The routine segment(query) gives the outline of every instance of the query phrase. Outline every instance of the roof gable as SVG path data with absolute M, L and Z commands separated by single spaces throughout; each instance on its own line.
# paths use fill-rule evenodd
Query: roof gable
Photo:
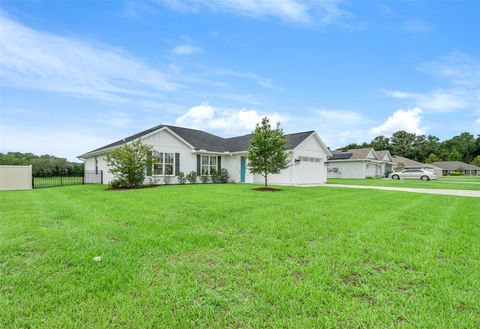
M 380 160 L 391 162 L 393 162 L 393 159 L 391 153 L 387 150 L 382 150 L 380 151 L 376 151 L 377 154 Z

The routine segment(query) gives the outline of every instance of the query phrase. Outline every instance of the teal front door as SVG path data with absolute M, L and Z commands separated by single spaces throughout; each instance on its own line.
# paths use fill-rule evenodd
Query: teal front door
M 240 162 L 240 182 L 245 182 L 246 170 L 246 157 L 242 156 L 241 155 Z

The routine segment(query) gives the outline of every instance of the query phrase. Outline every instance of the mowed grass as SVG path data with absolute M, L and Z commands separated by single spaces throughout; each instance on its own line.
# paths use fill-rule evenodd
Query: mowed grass
M 397 180 L 380 178 L 370 179 L 333 178 L 329 178 L 327 183 L 334 184 L 363 185 L 370 186 L 385 186 L 394 187 L 417 188 L 446 189 L 476 190 L 480 190 L 480 179 L 475 176 L 468 176 L 466 177 L 443 177 L 436 180 L 425 181 L 408 179 L 403 179 Z
M 217 185 L 171 186 L 140 190 L 106 191 L 104 186 L 86 185 L 0 193 L 0 327 L 5 328 L 166 328 L 303 328 L 322 327 L 345 328 L 370 327 L 375 328 L 402 327 L 471 328 L 480 326 L 480 204 L 479 199 L 373 190 L 286 187 L 280 192 L 256 192 L 251 185 Z M 101 256 L 99 263 L 92 259 Z

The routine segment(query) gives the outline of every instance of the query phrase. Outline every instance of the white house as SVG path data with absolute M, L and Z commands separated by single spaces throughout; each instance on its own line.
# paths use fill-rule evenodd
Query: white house
M 381 151 L 377 152 L 372 148 L 363 148 L 359 149 L 339 150 L 332 152 L 332 156 L 328 159 L 327 165 L 329 178 L 360 178 L 384 176 L 387 172 L 392 171 L 394 163 L 389 151 Z
M 85 171 L 103 172 L 103 183 L 108 184 L 114 177 L 109 171 L 106 162 L 106 155 L 113 150 L 123 144 L 140 138 L 143 143 L 153 146 L 154 159 L 152 167 L 147 169 L 147 174 L 158 183 L 162 183 L 165 177 L 170 177 L 172 184 L 177 182 L 176 176 L 180 171 L 186 173 L 194 170 L 199 174 L 210 174 L 211 169 L 227 168 L 230 177 L 234 182 L 257 183 L 263 183 L 263 176 L 251 174 L 248 169 L 247 149 L 250 144 L 252 134 L 230 138 L 223 138 L 203 131 L 167 125 L 160 125 L 86 153 L 78 157 L 85 160 Z M 279 174 L 269 176 L 269 183 L 285 185 L 316 184 L 325 183 L 327 177 L 326 158 L 332 155 L 327 147 L 315 131 L 308 131 L 286 135 L 290 166 Z

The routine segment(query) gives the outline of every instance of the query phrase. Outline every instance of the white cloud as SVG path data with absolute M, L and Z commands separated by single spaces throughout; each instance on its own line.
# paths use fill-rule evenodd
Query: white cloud
M 305 23 L 320 23 L 327 24 L 341 16 L 346 15 L 346 11 L 339 8 L 340 0 L 327 0 L 317 1 L 295 0 L 224 0 L 220 1 L 216 0 L 157 0 L 157 2 L 164 4 L 175 10 L 186 12 L 195 12 L 205 8 L 209 9 L 214 12 L 224 12 L 257 18 L 274 17 L 285 21 Z
M 457 51 L 448 55 L 442 56 L 438 60 L 422 63 L 417 67 L 420 71 L 447 79 L 451 80 L 453 84 L 461 86 L 474 87 L 480 87 L 480 58 L 476 57 Z
M 178 45 L 172 49 L 172 53 L 176 55 L 191 55 L 203 52 L 202 48 L 194 46 L 188 44 L 184 44 L 182 45 Z
M 283 88 L 274 84 L 272 81 L 255 73 L 249 72 L 236 71 L 224 69 L 215 69 L 211 70 L 208 70 L 207 74 L 214 76 L 222 76 L 235 78 L 252 80 L 259 85 L 267 89 L 278 90 L 282 90 Z
M 421 126 L 421 119 L 422 109 L 417 107 L 412 109 L 399 110 L 393 113 L 382 125 L 373 128 L 369 131 L 373 135 L 390 135 L 395 132 L 400 130 L 404 130 L 408 132 L 418 134 L 422 134 L 425 132 L 425 128 Z
M 390 96 L 395 98 L 409 100 L 413 101 L 417 106 L 428 111 L 441 112 L 452 112 L 465 109 L 474 106 L 474 94 L 469 93 L 464 90 L 457 88 L 450 89 L 439 89 L 424 93 L 414 93 L 395 90 L 394 91 L 384 90 L 385 93 Z
M 272 124 L 279 122 L 283 123 L 288 119 L 286 116 L 276 113 L 267 113 L 261 114 L 254 110 L 244 109 L 227 109 L 223 108 L 219 109 L 215 109 L 206 103 L 202 103 L 189 109 L 188 111 L 176 119 L 176 124 L 181 126 L 206 130 L 210 129 L 215 130 L 222 130 L 225 134 L 232 135 L 245 133 L 249 133 L 254 129 L 256 124 L 265 116 L 269 117 Z
M 388 95 L 395 98 L 410 101 L 416 106 L 421 108 L 426 111 L 439 112 L 470 111 L 480 109 L 480 58 L 471 56 L 467 54 L 459 52 L 453 52 L 453 53 L 439 58 L 438 60 L 422 63 L 416 67 L 420 71 L 430 75 L 442 78 L 450 86 L 440 89 L 435 89 L 425 92 L 410 92 L 395 90 L 382 90 Z
M 166 74 L 120 50 L 104 45 L 87 42 L 38 31 L 27 27 L 3 15 L 0 15 L 0 33 L 2 37 L 0 43 L 0 69 L 3 84 L 52 92 L 59 92 L 82 97 L 113 101 L 124 101 L 134 96 L 149 97 L 156 97 L 159 93 L 176 91 L 181 85 L 170 80 Z

